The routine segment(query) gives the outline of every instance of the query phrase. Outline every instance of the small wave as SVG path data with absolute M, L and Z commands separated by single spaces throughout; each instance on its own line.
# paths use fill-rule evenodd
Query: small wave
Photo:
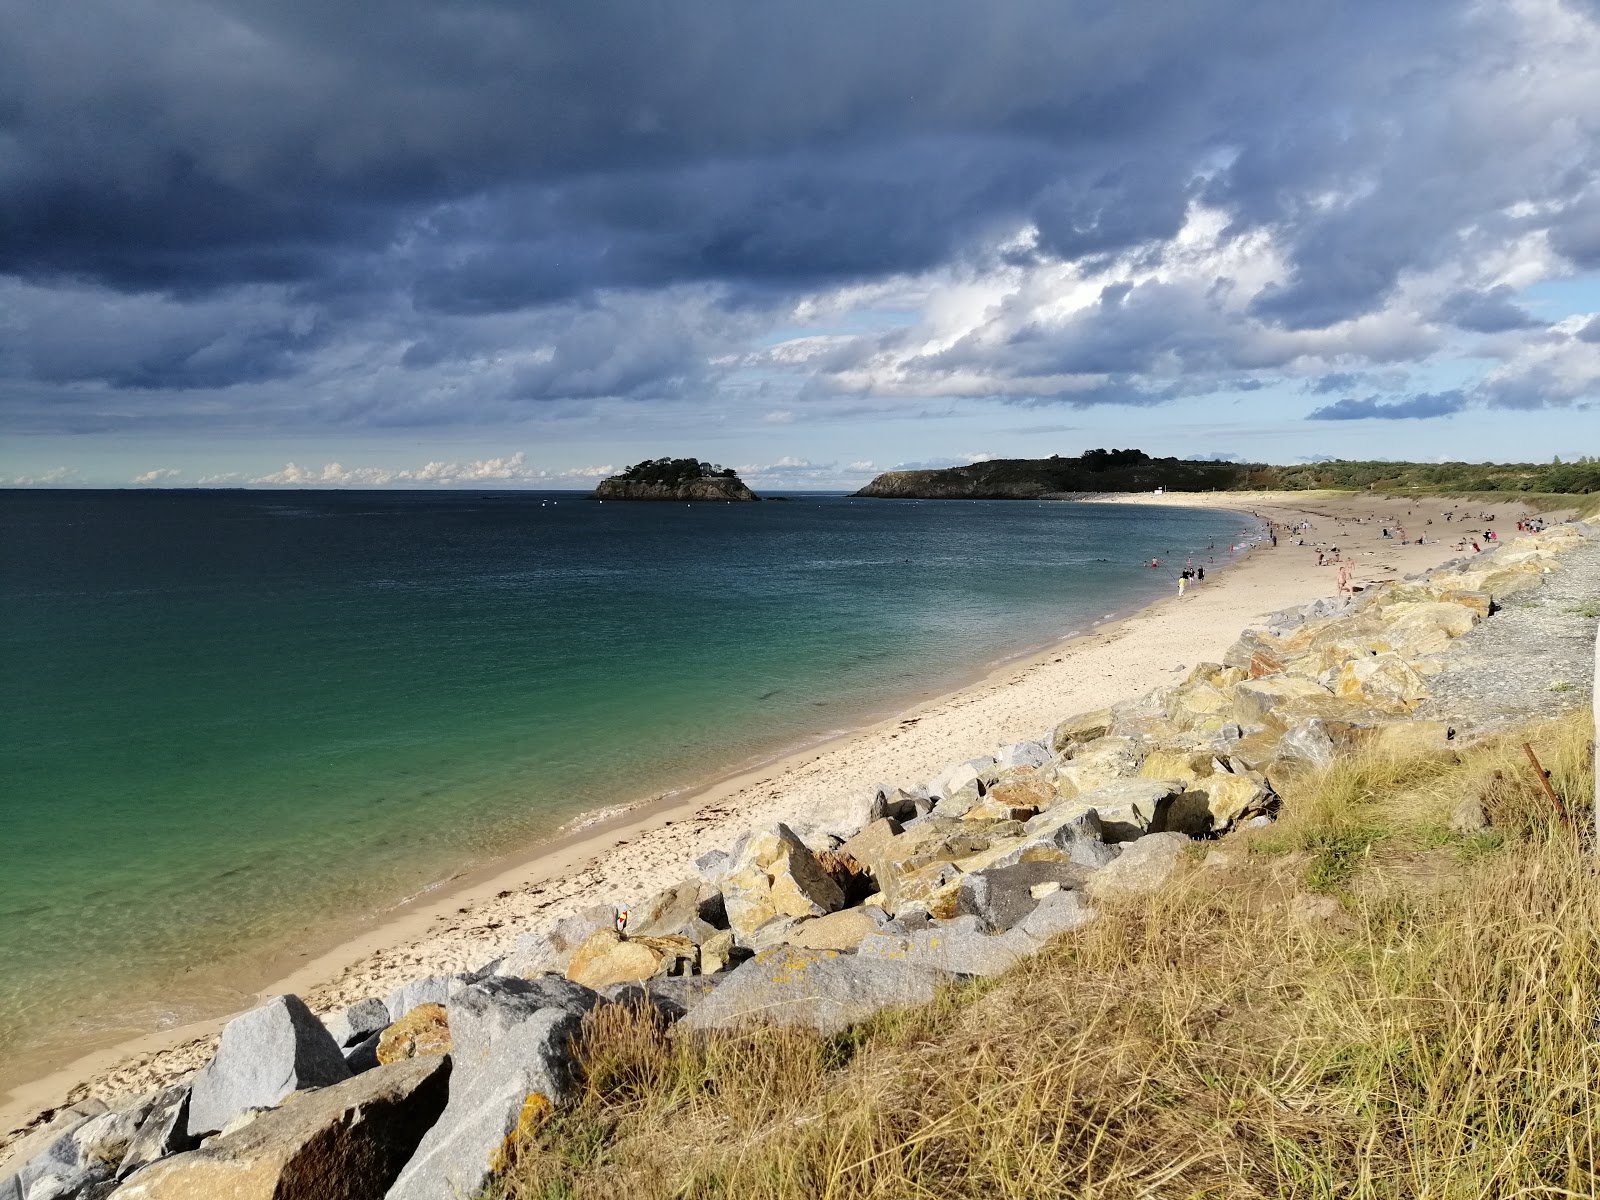
M 569 836 L 583 831 L 610 819 L 623 815 L 657 799 L 664 799 L 675 793 L 667 792 L 648 800 L 641 800 L 629 803 L 609 806 L 583 813 L 559 827 L 556 833 L 557 837 Z

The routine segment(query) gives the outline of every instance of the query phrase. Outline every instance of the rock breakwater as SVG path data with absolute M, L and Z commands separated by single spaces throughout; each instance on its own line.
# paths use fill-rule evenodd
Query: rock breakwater
M 431 976 L 319 1019 L 285 996 L 231 1022 L 211 1063 L 192 1080 L 114 1109 L 95 1103 L 61 1113 L 20 1147 L 0 1188 L 2 1200 L 197 1197 L 226 1169 L 240 1196 L 415 1197 L 473 1193 L 505 1165 L 510 1140 L 571 1099 L 578 1072 L 571 1041 L 584 1014 L 609 1003 L 649 1004 L 681 1030 L 703 1033 L 757 1021 L 834 1032 L 887 1007 L 924 1003 L 944 981 L 1008 970 L 1049 942 L 1165 885 L 1194 841 L 1273 819 L 1293 781 L 1354 751 L 1446 750 L 1483 722 L 1454 714 L 1436 688 L 1483 664 L 1499 623 L 1543 597 L 1566 607 L 1570 581 L 1589 579 L 1599 545 L 1586 527 L 1567 524 L 1419 577 L 1275 614 L 1213 663 L 1194 665 L 1178 683 L 1108 709 L 1064 717 L 1042 713 L 1037 736 L 949 766 L 930 779 L 876 783 L 817 822 L 794 819 L 753 830 L 697 860 L 692 876 L 623 907 L 592 906 L 522 938 L 512 954 L 456 976 Z M 319 1155 L 353 1137 L 347 1157 Z

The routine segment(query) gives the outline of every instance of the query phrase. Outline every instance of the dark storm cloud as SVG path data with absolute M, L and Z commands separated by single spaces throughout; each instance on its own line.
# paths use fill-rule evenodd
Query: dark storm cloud
M 687 5 L 384 2 L 331 5 L 287 0 L 189 5 L 96 2 L 10 7 L 0 41 L 0 104 L 12 142 L 0 195 L 0 269 L 35 276 L 64 271 L 128 287 L 178 288 L 308 278 L 331 268 L 330 257 L 382 253 L 397 235 L 450 246 L 479 230 L 493 243 L 422 289 L 452 308 L 536 301 L 596 283 L 651 285 L 684 275 L 871 274 L 935 263 L 984 219 L 1032 217 L 1047 251 L 1073 256 L 1172 232 L 1181 216 L 1196 156 L 1217 139 L 1246 138 L 1278 120 L 1243 107 L 1254 88 L 1285 88 L 1289 104 L 1316 98 L 1294 59 L 1314 42 L 1326 62 L 1366 41 L 1418 36 L 1438 17 L 1442 4 L 1285 6 L 1265 0 L 1205 0 L 1191 5 L 917 0 L 784 6 L 713 0 Z M 505 242 L 514 255 L 497 264 L 493 248 Z M 467 201 L 464 213 L 430 212 Z
M 1504 238 L 1545 225 L 1551 247 L 1578 265 L 1600 262 L 1600 194 L 1592 149 L 1573 149 L 1557 171 L 1530 157 L 1539 138 L 1496 110 L 1463 118 L 1447 100 L 1510 55 L 1512 16 L 1458 1 L 1078 0 L 825 0 L 803 5 L 704 0 L 689 4 L 274 0 L 84 0 L 67 6 L 0 0 L 0 268 L 15 321 L 0 321 L 0 374 L 37 382 L 163 393 L 313 377 L 342 398 L 286 408 L 313 422 L 452 421 L 469 402 L 501 414 L 522 401 L 683 395 L 714 386 L 733 348 L 807 290 L 948 268 L 968 272 L 1152 254 L 1200 201 L 1229 215 L 1232 236 L 1271 233 L 1288 271 L 1247 307 L 1259 322 L 1282 331 L 1309 331 L 1375 311 L 1408 270 L 1428 270 L 1460 251 L 1464 223 Z M 1019 317 L 1001 344 L 1011 376 L 1094 374 L 1057 398 L 1073 403 L 1154 404 L 1202 386 L 1165 377 L 1180 370 L 1244 389 L 1303 350 L 1239 336 L 1204 292 L 1154 281 L 1108 287 L 1099 306 L 1066 332 Z M 1502 291 L 1467 288 L 1443 303 L 1439 316 L 1473 332 L 1515 331 L 1529 320 Z M 995 352 L 966 342 L 927 358 L 928 371 L 961 372 Z M 89 311 L 87 352 L 74 355 L 62 303 Z M 1373 360 L 1421 353 L 1421 341 L 1399 338 Z M 1532 189 L 1542 217 L 1506 216 Z
M 1363 399 L 1346 398 L 1313 411 L 1307 417 L 1312 420 L 1423 419 L 1452 415 L 1467 408 L 1467 399 L 1459 390 L 1438 393 L 1420 393 L 1403 400 L 1386 402 L 1374 397 Z

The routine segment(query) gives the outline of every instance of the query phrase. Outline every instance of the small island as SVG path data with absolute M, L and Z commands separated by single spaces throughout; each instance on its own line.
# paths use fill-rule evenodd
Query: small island
M 677 459 L 665 457 L 637 463 L 601 482 L 595 490 L 595 498 L 602 500 L 683 501 L 756 501 L 760 499 L 739 478 L 733 469 L 691 458 Z

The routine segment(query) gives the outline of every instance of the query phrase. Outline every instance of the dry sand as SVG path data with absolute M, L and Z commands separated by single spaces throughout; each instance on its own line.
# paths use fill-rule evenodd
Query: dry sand
M 1460 534 L 1461 525 L 1442 521 L 1443 511 L 1468 507 L 1435 498 L 1413 502 L 1338 493 L 1233 493 L 1118 496 L 1115 502 L 1220 508 L 1249 512 L 1281 526 L 1311 520 L 1304 549 L 1288 537 L 1230 560 L 1222 546 L 1204 584 L 1004 667 L 965 688 L 816 747 L 664 802 L 637 806 L 539 850 L 534 857 L 456 882 L 353 941 L 309 961 L 259 995 L 296 992 L 321 1012 L 388 991 L 416 976 L 473 969 L 508 951 L 518 937 L 578 908 L 597 903 L 629 904 L 693 873 L 691 861 L 707 849 L 726 846 L 745 828 L 781 819 L 803 824 L 821 818 L 881 781 L 911 786 L 926 781 L 951 764 L 1042 733 L 1063 717 L 1135 697 L 1179 678 L 1198 661 L 1217 660 L 1242 631 L 1273 611 L 1335 593 L 1335 567 L 1316 566 L 1316 546 L 1337 545 L 1351 563 L 1354 583 L 1378 582 L 1432 567 L 1459 554 L 1454 539 L 1404 546 L 1379 534 L 1382 523 L 1403 522 L 1409 537 Z M 91 1053 L 9 1093 L 0 1105 L 0 1130 L 15 1130 L 46 1109 L 91 1095 L 111 1100 L 144 1091 L 203 1064 L 226 1017 L 221 1016 Z M 1513 531 L 1522 510 L 1499 506 L 1497 528 Z

